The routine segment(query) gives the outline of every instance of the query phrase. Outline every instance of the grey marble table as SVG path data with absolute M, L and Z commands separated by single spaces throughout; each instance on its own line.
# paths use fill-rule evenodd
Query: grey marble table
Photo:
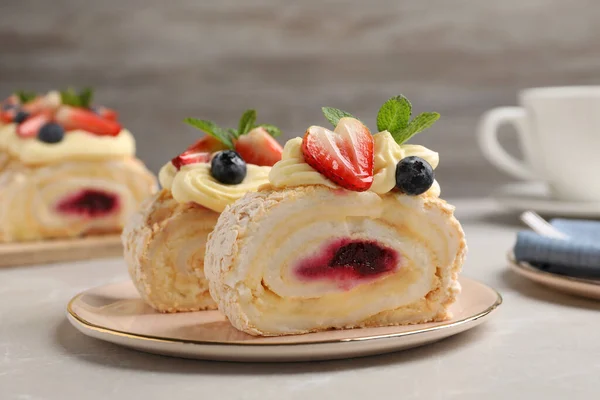
M 462 200 L 455 203 L 468 236 L 470 252 L 464 273 L 500 289 L 505 301 L 494 318 L 484 325 L 462 334 L 426 347 L 380 356 L 339 361 L 283 364 L 243 364 L 175 359 L 141 353 L 85 337 L 70 326 L 65 317 L 65 305 L 74 294 L 92 286 L 127 279 L 124 263 L 121 259 L 0 270 L 0 400 L 23 399 L 103 399 L 293 399 L 372 398 L 379 395 L 390 395 L 404 399 L 538 399 L 580 399 L 597 398 L 600 387 L 600 340 L 600 303 L 558 294 L 523 279 L 506 270 L 505 253 L 512 246 L 518 225 L 515 215 L 503 214 L 485 200 Z

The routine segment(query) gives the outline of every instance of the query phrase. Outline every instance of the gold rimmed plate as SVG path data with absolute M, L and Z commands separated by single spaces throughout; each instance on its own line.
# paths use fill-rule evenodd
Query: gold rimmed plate
M 461 277 L 462 292 L 451 309 L 454 317 L 449 321 L 416 325 L 327 331 L 302 335 L 275 337 L 254 337 L 238 331 L 217 311 L 169 314 L 157 313 L 143 302 L 130 282 L 107 285 L 91 289 L 73 297 L 67 308 L 67 314 L 71 323 L 84 334 L 95 338 L 142 351 L 164 355 L 198 359 L 251 362 L 281 362 L 335 359 L 357 357 L 392 352 L 428 344 L 470 329 L 489 319 L 502 300 L 501 296 L 493 289 L 477 281 Z
M 522 262 L 516 261 L 513 254 L 509 252 L 508 259 L 510 268 L 515 272 L 520 275 L 535 282 L 555 290 L 565 293 L 577 296 L 600 300 L 600 280 L 579 278 L 556 274 L 538 269 L 526 262 Z

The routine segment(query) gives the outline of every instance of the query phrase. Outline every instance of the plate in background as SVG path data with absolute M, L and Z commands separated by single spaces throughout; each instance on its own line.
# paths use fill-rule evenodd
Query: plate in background
M 600 300 L 600 280 L 578 278 L 546 272 L 534 267 L 530 264 L 526 262 L 520 262 L 516 261 L 513 255 L 509 253 L 508 258 L 510 268 L 520 275 L 526 278 L 550 288 L 569 294 L 588 298 Z
M 99 235 L 80 238 L 47 240 L 41 241 L 22 242 L 0 243 L 0 267 L 9 267 L 27 265 L 52 263 L 122 256 L 123 250 L 120 234 L 112 234 L 110 235 Z
M 486 321 L 502 301 L 501 296 L 493 289 L 477 281 L 466 278 L 459 278 L 464 289 L 451 309 L 455 318 L 445 322 L 414 325 L 327 331 L 301 335 L 273 337 L 254 337 L 241 332 L 232 327 L 223 315 L 217 311 L 165 314 L 156 312 L 142 301 L 131 282 L 127 282 L 96 287 L 73 297 L 67 308 L 69 321 L 80 331 L 86 335 L 134 349 L 163 355 L 210 360 L 254 362 L 277 362 L 339 359 L 387 353 L 428 344 L 470 329 Z
M 552 198 L 549 188 L 544 182 L 520 182 L 511 184 L 503 185 L 492 194 L 495 201 L 506 208 L 519 211 L 532 210 L 544 215 L 551 215 L 569 217 L 587 217 L 600 218 L 600 202 L 576 202 L 564 201 Z

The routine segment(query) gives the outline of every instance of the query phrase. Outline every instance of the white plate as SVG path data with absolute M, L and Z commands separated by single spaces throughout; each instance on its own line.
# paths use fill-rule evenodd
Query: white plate
M 507 208 L 520 211 L 529 210 L 533 210 L 541 214 L 577 217 L 600 217 L 600 202 L 574 202 L 564 201 L 552 198 L 550 191 L 546 184 L 539 182 L 521 182 L 502 186 L 492 194 L 492 197 L 501 205 Z
M 555 274 L 541 270 L 532 266 L 526 262 L 517 262 L 510 253 L 508 257 L 510 268 L 520 275 L 533 281 L 561 292 L 583 297 L 600 300 L 600 280 L 578 278 Z
M 493 289 L 479 282 L 466 278 L 460 278 L 463 290 L 457 301 L 451 308 L 455 318 L 445 322 L 416 325 L 329 331 L 303 335 L 276 337 L 254 337 L 238 331 L 229 324 L 225 317 L 217 311 L 169 314 L 157 313 L 140 299 L 132 283 L 128 282 L 97 287 L 84 292 L 74 297 L 67 307 L 69 321 L 81 332 L 92 337 L 147 352 L 180 357 L 214 360 L 258 362 L 274 361 L 278 362 L 335 359 L 381 354 L 419 346 L 448 337 L 472 328 L 487 320 L 502 301 L 501 296 Z

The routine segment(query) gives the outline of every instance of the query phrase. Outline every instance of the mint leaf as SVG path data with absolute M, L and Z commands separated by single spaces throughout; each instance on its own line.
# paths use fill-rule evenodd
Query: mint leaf
M 239 136 L 238 132 L 237 130 L 232 128 L 228 128 L 227 131 L 232 138 L 238 138 Z
M 68 90 L 62 91 L 60 92 L 62 104 L 75 107 L 80 107 L 81 105 L 81 100 L 79 95 L 71 88 L 66 89 Z
M 35 92 L 23 91 L 25 90 L 20 90 L 15 92 L 15 95 L 19 98 L 20 104 L 25 104 L 33 100 L 37 97 L 37 93 Z
M 82 89 L 79 94 L 79 100 L 80 106 L 86 108 L 90 108 L 91 106 L 92 101 L 93 97 L 93 89 L 89 87 Z
M 436 112 L 426 112 L 420 114 L 411 121 L 405 129 L 395 134 L 393 132 L 392 135 L 397 143 L 400 144 L 404 143 L 416 134 L 430 127 L 440 118 L 440 114 Z
M 83 89 L 78 93 L 72 88 L 67 88 L 69 89 L 60 92 L 62 104 L 70 106 L 77 107 L 90 108 L 93 97 L 93 89 L 88 87 Z
M 348 117 L 355 118 L 354 116 L 349 113 L 346 112 L 335 108 L 327 107 L 322 107 L 322 111 L 326 119 L 335 127 L 336 127 L 340 119 L 344 117 Z
M 257 115 L 256 110 L 250 109 L 245 111 L 241 118 L 239 122 L 238 131 L 238 137 L 247 133 L 254 127 L 256 121 Z
M 233 149 L 233 145 L 232 140 L 229 133 L 220 127 L 212 121 L 203 120 L 195 118 L 187 118 L 183 121 L 196 128 L 201 130 L 207 134 L 215 138 L 228 147 L 228 148 Z
M 273 137 L 277 137 L 281 135 L 282 133 L 282 131 L 277 127 L 273 125 L 269 124 L 261 124 L 257 126 L 263 128 Z
M 378 113 L 377 118 L 377 129 L 381 132 L 386 130 L 392 134 L 398 133 L 403 130 L 408 126 L 412 110 L 412 106 L 408 99 L 402 95 L 398 95 L 389 99 L 383 104 Z

